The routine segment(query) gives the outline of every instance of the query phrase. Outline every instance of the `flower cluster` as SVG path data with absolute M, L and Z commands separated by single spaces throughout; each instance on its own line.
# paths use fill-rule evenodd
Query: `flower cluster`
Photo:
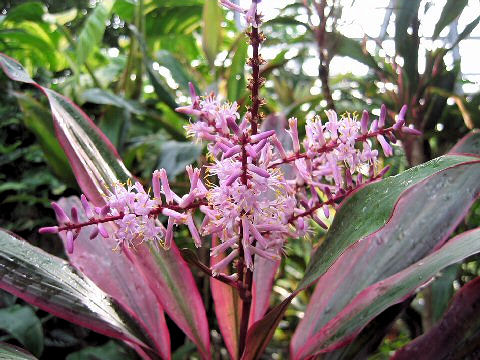
M 192 104 L 176 110 L 198 119 L 185 127 L 188 135 L 208 142 L 210 164 L 204 170 L 205 187 L 200 170 L 188 166 L 186 170 L 190 181 L 190 191 L 181 197 L 171 190 L 165 169 L 154 171 L 152 178 L 153 195 L 147 192 L 139 182 L 113 185 L 105 194 L 105 207 L 95 207 L 82 195 L 83 210 L 89 221 L 84 223 L 79 222 L 77 209 L 73 207 L 70 218 L 56 203 L 52 204 L 60 226 L 44 228 L 40 232 L 56 233 L 66 231 L 68 252 L 73 251 L 73 242 L 84 226 L 94 225 L 90 238 L 114 236 L 121 248 L 135 246 L 144 241 L 152 241 L 168 249 L 172 244 L 174 227 L 183 224 L 187 226 L 197 247 L 202 245 L 202 236 L 215 235 L 222 241 L 210 250 L 213 257 L 226 252 L 224 259 L 215 264 L 211 270 L 214 274 L 218 274 L 240 255 L 249 269 L 254 269 L 253 255 L 273 260 L 280 257 L 285 241 L 290 237 L 303 237 L 309 230 L 309 217 L 326 229 L 325 219 L 330 217 L 330 208 L 359 185 L 382 176 L 386 170 L 377 169 L 378 150 L 373 149 L 373 143 L 376 138 L 386 157 L 394 154 L 390 144 L 396 142 L 394 132 L 419 133 L 405 126 L 406 106 L 402 108 L 393 126 L 386 128 L 387 114 L 386 106 L 382 106 L 380 116 L 369 124 L 369 115 L 365 110 L 359 121 L 355 115 L 347 114 L 340 117 L 332 110 L 326 111 L 327 121 L 323 124 L 319 115 L 307 121 L 305 127 L 306 138 L 299 140 L 297 119 L 289 118 L 290 147 L 283 144 L 273 129 L 253 134 L 248 113 L 240 120 L 237 103 L 222 103 L 212 94 L 205 97 L 199 97 L 191 86 Z M 199 228 L 194 220 L 194 213 L 203 214 L 204 218 Z M 166 227 L 158 220 L 159 215 L 167 216 Z M 112 223 L 108 230 L 104 223 Z

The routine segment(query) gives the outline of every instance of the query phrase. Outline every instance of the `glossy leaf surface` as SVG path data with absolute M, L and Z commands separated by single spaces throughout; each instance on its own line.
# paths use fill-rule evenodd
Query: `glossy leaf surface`
M 423 283 L 427 281 L 443 268 L 462 260 L 471 255 L 480 252 L 480 228 L 464 233 L 452 239 L 439 249 L 421 260 L 400 272 L 363 290 L 349 305 L 342 310 L 338 317 L 324 327 L 319 333 L 312 337 L 294 358 L 302 359 L 314 354 L 332 349 L 342 340 L 354 336 L 365 324 L 367 319 L 375 316 L 392 304 L 400 301 Z
M 317 283 L 304 319 L 298 326 L 292 342 L 291 352 L 295 358 L 302 358 L 303 350 L 311 341 L 311 337 L 316 337 L 337 320 L 346 307 L 357 301 L 357 294 L 364 289 L 400 271 L 423 258 L 434 249 L 441 246 L 465 215 L 471 205 L 480 193 L 480 184 L 478 180 L 480 173 L 480 162 L 473 162 L 452 167 L 433 175 L 404 193 L 396 204 L 392 217 L 382 228 L 347 248 Z M 365 316 L 364 325 L 372 318 Z M 323 341 L 331 342 L 323 337 L 317 337 Z
M 90 280 L 79 273 L 66 262 L 43 251 L 29 244 L 11 233 L 0 229 L 0 288 L 5 290 L 40 308 L 57 316 L 105 335 L 125 340 L 144 347 L 146 340 L 138 330 L 137 324 L 105 293 L 101 290 Z

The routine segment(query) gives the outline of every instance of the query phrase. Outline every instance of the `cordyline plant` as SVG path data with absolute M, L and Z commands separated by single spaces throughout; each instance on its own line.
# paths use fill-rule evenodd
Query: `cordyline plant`
M 152 174 L 151 192 L 129 174 L 110 142 L 84 113 L 66 98 L 34 82 L 19 63 L 4 55 L 0 55 L 0 64 L 10 79 L 35 85 L 47 96 L 51 106 L 57 138 L 65 151 L 84 195 L 52 203 L 59 226 L 41 228 L 39 232 L 59 234 L 64 241 L 73 268 L 63 261 L 29 245 L 7 231 L 0 232 L 0 287 L 53 314 L 101 333 L 124 340 L 145 359 L 170 358 L 170 339 L 164 316 L 164 310 L 197 346 L 201 358 L 211 358 L 208 324 L 204 306 L 187 262 L 211 277 L 211 287 L 219 328 L 231 358 L 253 359 L 261 357 L 288 305 L 299 292 L 316 283 L 310 304 L 291 341 L 290 354 L 291 359 L 304 359 L 336 351 L 353 341 L 370 321 L 390 306 L 407 298 L 443 268 L 480 251 L 480 229 L 447 239 L 480 193 L 480 164 L 477 133 L 473 133 L 454 148 L 451 153 L 398 175 L 382 180 L 387 168 L 380 169 L 376 144 L 390 157 L 398 132 L 415 136 L 419 132 L 407 126 L 404 106 L 394 121 L 390 121 L 383 105 L 379 118 L 371 122 L 366 111 L 360 117 L 327 111 L 325 123 L 319 115 L 306 121 L 305 138 L 300 141 L 296 118 L 290 119 L 288 131 L 292 145 L 286 147 L 274 130 L 262 129 L 261 66 L 260 46 L 264 40 L 256 0 L 248 10 L 225 0 L 221 4 L 244 15 L 250 27 L 247 33 L 253 56 L 247 61 L 253 72 L 248 85 L 252 102 L 241 119 L 238 104 L 222 102 L 213 94 L 199 97 L 191 86 L 191 104 L 176 110 L 193 118 L 185 130 L 195 139 L 207 142 L 209 163 L 201 168 L 186 167 L 190 185 L 188 194 L 176 194 L 171 188 L 164 168 Z M 313 254 L 303 279 L 291 295 L 267 312 L 274 278 L 287 242 L 313 232 L 314 223 L 327 230 L 326 239 Z M 187 226 L 196 247 L 210 246 L 211 264 L 202 264 L 192 251 L 178 249 L 175 243 L 175 228 Z M 331 227 L 327 225 L 336 212 Z

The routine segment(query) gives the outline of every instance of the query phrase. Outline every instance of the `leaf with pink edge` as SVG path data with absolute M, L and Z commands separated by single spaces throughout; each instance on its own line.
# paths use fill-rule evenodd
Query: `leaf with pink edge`
M 416 338 L 411 342 L 396 352 L 391 360 L 401 360 L 420 359 L 427 360 L 450 359 L 465 359 L 478 352 L 480 321 L 478 314 L 478 309 L 480 305 L 480 277 L 478 277 L 462 287 L 453 298 L 449 307 L 442 319 L 432 328 L 426 333 Z
M 401 174 L 361 187 L 345 200 L 341 205 L 322 245 L 313 255 L 303 279 L 296 290 L 289 299 L 292 299 L 300 291 L 309 286 L 325 273 L 349 247 L 383 227 L 387 222 L 407 224 L 400 221 L 393 212 L 396 204 L 406 192 L 407 190 L 417 186 L 423 181 L 427 184 L 435 184 L 428 179 L 446 169 L 453 169 L 458 165 L 463 164 L 478 163 L 478 158 L 469 156 L 453 155 L 447 155 L 410 169 Z M 266 344 L 259 340 L 267 341 L 274 335 L 272 325 L 278 323 L 284 312 L 274 308 L 261 320 L 254 324 L 247 335 L 248 357 L 246 353 L 244 359 L 258 358 L 261 348 L 265 348 Z M 436 208 L 443 207 L 454 213 L 458 212 L 464 215 L 462 209 L 466 209 L 471 202 L 447 204 L 439 196 L 436 200 Z M 455 193 L 464 184 L 459 180 L 453 179 L 453 183 L 449 183 L 448 189 L 437 189 L 441 191 L 445 190 L 445 195 L 450 196 Z M 408 266 L 410 261 L 416 261 L 415 256 L 424 255 L 436 245 L 421 246 L 421 251 L 416 252 L 405 260 L 404 266 Z M 474 170 L 467 166 L 466 172 L 476 173 L 480 165 L 471 165 Z M 411 214 L 418 214 L 423 204 L 419 204 Z M 353 287 L 359 291 L 371 284 L 367 282 L 360 287 Z M 452 216 L 450 226 L 458 221 L 458 216 Z M 277 306 L 285 310 L 287 306 L 283 303 Z M 302 339 L 300 343 L 306 339 L 302 336 L 296 339 Z M 374 260 L 370 259 L 372 266 Z M 372 272 L 372 277 L 377 273 Z M 336 312 L 331 310 L 332 315 Z
M 135 249 L 126 249 L 125 253 L 148 283 L 157 300 L 172 319 L 197 346 L 203 359 L 210 359 L 210 348 L 209 329 L 204 306 L 192 274 L 187 264 L 174 244 L 170 250 L 157 249 L 151 244 L 143 244 Z
M 417 262 L 397 273 L 364 289 L 339 314 L 316 334 L 308 340 L 306 344 L 292 357 L 296 359 L 302 359 L 337 348 L 351 339 L 364 327 L 369 320 L 393 304 L 399 302 L 428 280 L 445 267 L 460 261 L 480 251 L 480 228 L 463 233 L 452 239 L 439 249 Z
M 105 188 L 116 182 L 123 182 L 132 177 L 122 162 L 112 144 L 84 112 L 69 100 L 61 95 L 39 85 L 33 81 L 23 67 L 16 61 L 0 53 L 0 65 L 8 76 L 13 80 L 31 84 L 37 87 L 46 95 L 50 103 L 57 137 L 71 163 L 74 173 L 81 188 L 90 201 L 99 207 L 105 203 L 102 194 Z M 205 359 L 210 356 L 209 332 L 203 303 L 199 302 L 200 297 L 190 270 L 179 254 L 178 248 L 173 243 L 171 251 L 165 251 L 154 248 L 149 248 L 144 244 L 138 248 L 136 253 L 131 253 L 130 259 L 135 263 L 136 268 L 140 270 L 149 286 L 155 294 L 157 299 L 169 315 L 196 344 Z M 164 287 L 168 283 L 168 290 L 164 293 L 157 290 Z M 143 256 L 137 256 L 141 252 Z
M 416 262 L 443 244 L 466 214 L 468 210 L 480 193 L 480 184 L 478 180 L 480 173 L 480 159 L 475 161 L 450 167 L 431 176 L 403 193 L 395 206 L 392 216 L 383 227 L 351 245 L 339 256 L 328 270 L 319 279 L 304 317 L 297 328 L 291 343 L 291 353 L 294 357 L 310 338 L 314 337 L 347 306 L 358 293 L 367 287 L 396 273 Z M 366 318 L 367 322 L 372 318 Z
M 221 334 L 231 358 L 234 359 L 238 359 L 238 349 L 239 333 L 241 318 L 241 300 L 237 290 L 230 286 L 222 282 L 212 278 L 210 282 L 211 292 L 215 307 L 215 312 Z M 213 266 L 224 258 L 224 254 L 220 254 L 217 256 L 210 256 L 210 265 Z M 218 240 L 215 235 L 212 238 L 212 247 L 218 245 Z
M 68 255 L 70 263 L 96 283 L 100 288 L 121 304 L 130 315 L 136 319 L 149 335 L 155 345 L 156 349 L 163 359 L 170 359 L 170 338 L 163 311 L 155 299 L 154 295 L 143 277 L 138 275 L 132 263 L 120 253 L 112 250 L 116 247 L 116 242 L 112 237 L 98 241 L 89 240 L 90 228 L 88 227 L 83 230 L 75 241 L 75 251 Z M 69 213 L 72 207 L 81 208 L 82 204 L 77 197 L 61 198 L 58 204 Z M 83 212 L 79 212 L 79 221 L 87 221 L 86 217 Z M 61 236 L 65 245 L 66 237 L 63 232 Z
M 51 90 L 41 86 L 33 81 L 21 64 L 6 55 L 0 53 L 0 66 L 8 77 L 13 80 L 34 85 L 45 94 L 49 102 L 53 117 L 56 135 L 69 160 L 76 178 L 82 190 L 93 203 L 100 205 L 104 202 L 100 194 L 105 190 L 105 184 L 110 184 L 116 181 L 124 181 L 131 176 L 123 164 L 115 148 L 108 139 L 84 112 L 67 98 Z
M 280 265 L 280 261 L 273 261 L 259 257 L 255 261 L 255 267 L 253 276 L 252 293 L 252 301 L 249 322 L 249 327 L 262 318 L 265 314 L 270 306 L 270 302 L 275 276 Z
M 0 287 L 47 312 L 110 337 L 118 338 L 137 345 L 150 352 L 150 340 L 144 336 L 135 320 L 130 317 L 116 302 L 100 289 L 90 280 L 79 273 L 66 262 L 35 247 L 6 230 L 0 229 Z

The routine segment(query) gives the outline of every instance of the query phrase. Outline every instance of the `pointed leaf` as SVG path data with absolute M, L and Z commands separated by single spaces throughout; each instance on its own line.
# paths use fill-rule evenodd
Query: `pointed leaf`
M 451 154 L 468 154 L 479 155 L 478 149 L 480 149 L 480 130 L 473 130 L 468 134 L 461 139 L 449 152 Z
M 187 264 L 182 257 L 177 247 L 172 244 L 171 250 L 156 249 L 152 244 L 144 244 L 133 250 L 127 249 L 125 253 L 144 277 L 159 302 L 167 313 L 185 333 L 197 346 L 203 359 L 210 359 L 210 344 L 208 324 L 203 303 L 192 274 Z
M 215 307 L 215 312 L 221 334 L 231 358 L 236 360 L 238 357 L 238 347 L 239 333 L 241 318 L 241 300 L 237 290 L 230 286 L 222 282 L 212 278 L 210 282 L 211 292 Z M 224 254 L 220 254 L 216 257 L 212 256 L 210 258 L 210 265 L 213 266 L 224 258 Z M 212 238 L 212 247 L 218 245 L 218 240 L 215 235 Z
M 0 359 L 17 360 L 35 360 L 38 359 L 24 350 L 13 345 L 1 342 L 0 343 Z
M 397 351 L 392 359 L 394 360 L 413 359 L 420 358 L 425 360 L 450 359 L 463 359 L 468 358 L 478 350 L 479 333 L 480 325 L 478 314 L 478 309 L 480 305 L 480 276 L 468 283 L 460 289 L 453 299 L 449 308 L 444 317 L 427 333 L 415 339 L 403 348 Z
M 56 135 L 68 158 L 81 189 L 91 201 L 98 205 L 103 204 L 104 200 L 100 194 L 104 191 L 104 184 L 111 184 L 116 181 L 126 181 L 131 175 L 121 161 L 113 145 L 84 112 L 68 99 L 61 95 L 34 82 L 22 66 L 17 62 L 4 54 L 0 54 L 0 65 L 8 76 L 13 80 L 34 85 L 42 91 L 48 98 L 53 116 Z
M 441 31 L 460 15 L 465 7 L 468 3 L 468 0 L 448 0 L 444 6 L 438 22 L 436 23 L 433 35 L 433 39 L 437 39 L 441 32 Z
M 211 68 L 214 68 L 214 62 L 218 52 L 221 40 L 221 22 L 223 18 L 222 11 L 217 1 L 218 0 L 205 0 L 203 11 L 203 20 L 202 43 L 203 49 Z
M 311 355 L 333 350 L 353 337 L 363 328 L 370 318 L 375 316 L 393 304 L 400 301 L 446 266 L 456 263 L 480 251 L 480 229 L 476 229 L 457 236 L 446 243 L 443 247 L 405 269 L 361 291 L 350 304 L 342 310 L 339 316 L 325 326 L 319 333 L 312 337 L 294 358 L 303 359 Z
M 53 256 L 29 244 L 15 235 L 4 230 L 0 230 L 0 288 L 5 290 L 40 308 L 57 316 L 105 335 L 125 340 L 144 347 L 148 341 L 138 330 L 138 326 L 134 320 L 127 315 L 125 311 L 91 281 L 71 267 L 63 260 Z
M 69 100 L 58 94 L 35 83 L 19 63 L 0 53 L 0 65 L 11 79 L 35 85 L 48 96 L 54 117 L 57 137 L 68 156 L 76 177 L 83 191 L 91 201 L 100 206 L 105 203 L 102 194 L 105 185 L 109 186 L 118 181 L 124 182 L 132 176 L 125 167 L 112 144 L 84 113 Z M 191 272 L 181 257 L 175 243 L 170 251 L 166 251 L 149 248 L 147 244 L 143 244 L 135 253 L 131 253 L 130 258 L 141 272 L 160 303 L 173 320 L 177 322 L 182 329 L 197 345 L 205 358 L 209 357 L 209 335 L 204 306 L 201 300 Z M 158 290 L 166 288 L 165 292 Z
M 78 65 L 82 65 L 95 48 L 101 41 L 106 27 L 106 23 L 110 16 L 110 12 L 114 2 L 113 0 L 109 0 L 97 3 L 91 14 L 87 18 L 78 36 L 76 47 L 76 61 Z
M 133 264 L 122 254 L 113 250 L 117 245 L 115 239 L 110 238 L 90 241 L 89 236 L 91 229 L 86 227 L 75 241 L 75 251 L 68 255 L 71 264 L 81 271 L 92 280 L 104 291 L 111 296 L 126 309 L 148 333 L 163 359 L 170 359 L 170 337 L 163 310 L 158 304 L 153 293 L 144 278 L 138 275 Z M 60 198 L 59 205 L 69 213 L 74 205 L 78 210 L 83 207 L 78 197 Z M 86 221 L 87 219 L 84 213 L 80 211 L 79 216 L 80 221 Z M 61 234 L 62 239 L 66 244 L 66 236 Z
M 280 264 L 280 260 L 274 261 L 269 260 L 259 257 L 255 258 L 255 267 L 253 276 L 252 295 L 252 300 L 249 323 L 250 327 L 253 323 L 261 319 L 267 311 L 270 305 L 270 300 L 275 276 Z
M 232 102 L 238 100 L 242 94 L 242 93 L 246 91 L 245 72 L 245 65 L 247 56 L 248 44 L 244 35 L 242 34 L 238 42 L 238 46 L 232 59 L 232 63 L 229 70 L 230 70 L 229 75 L 227 82 L 228 96 L 228 100 Z

